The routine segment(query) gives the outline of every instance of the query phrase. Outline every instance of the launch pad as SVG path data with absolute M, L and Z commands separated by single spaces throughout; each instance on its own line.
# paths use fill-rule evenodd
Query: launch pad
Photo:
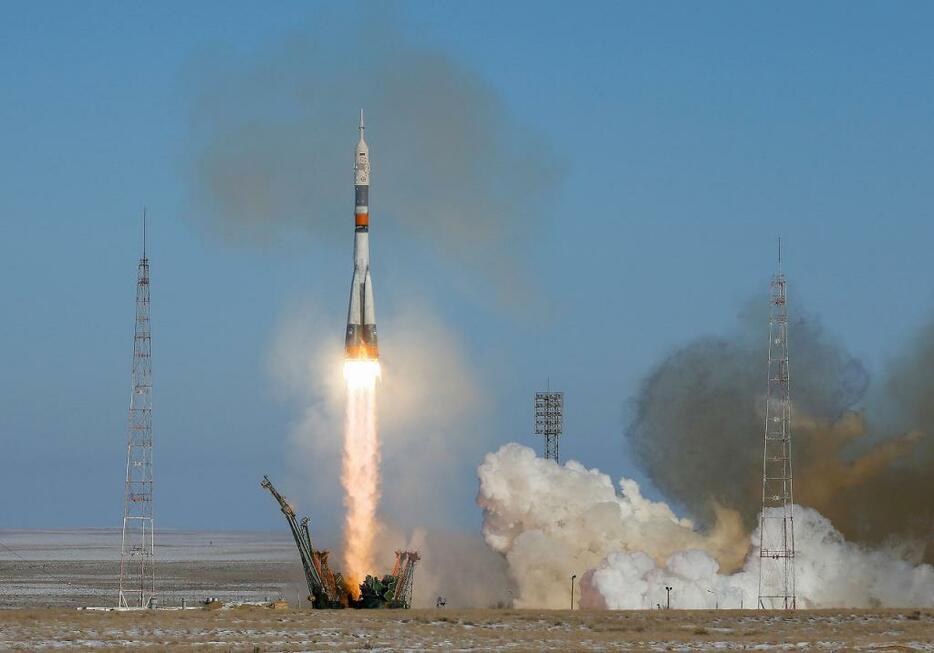
M 261 484 L 277 501 L 288 523 L 300 555 L 309 592 L 308 599 L 316 609 L 330 609 L 353 608 L 361 609 L 394 608 L 406 609 L 411 607 L 415 567 L 420 558 L 417 551 L 395 551 L 396 559 L 391 573 L 381 576 L 367 575 L 359 587 L 356 596 L 353 589 L 340 572 L 332 570 L 328 563 L 329 552 L 315 549 L 311 539 L 308 516 L 298 521 L 293 507 L 275 488 L 267 476 L 263 476 Z

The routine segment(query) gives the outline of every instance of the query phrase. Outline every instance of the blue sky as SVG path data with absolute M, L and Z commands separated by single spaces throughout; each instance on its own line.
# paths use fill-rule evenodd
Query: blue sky
M 531 440 L 529 395 L 548 378 L 567 393 L 568 421 L 561 452 L 614 475 L 642 476 L 627 454 L 623 436 L 630 401 L 647 371 L 674 347 L 700 335 L 729 332 L 747 301 L 766 294 L 778 234 L 784 237 L 792 301 L 819 315 L 827 328 L 876 371 L 932 316 L 934 169 L 934 8 L 925 3 L 444 3 L 424 2 L 388 5 L 291 3 L 162 3 L 157 6 L 60 3 L 8 5 L 0 27 L 0 295 L 6 300 L 0 342 L 0 527 L 118 526 L 120 516 L 135 277 L 141 207 L 150 207 L 158 524 L 183 528 L 280 528 L 280 517 L 257 486 L 260 475 L 286 476 L 287 437 L 298 408 L 280 397 L 267 367 L 270 345 L 282 315 L 307 297 L 332 308 L 340 331 L 350 274 L 350 247 L 314 241 L 283 247 L 250 247 L 221 238 L 199 218 L 191 187 L 192 105 L 203 62 L 220 54 L 231 75 L 325 22 L 346 33 L 351 58 L 355 24 L 386 19 L 414 46 L 441 52 L 494 89 L 506 112 L 540 138 L 562 167 L 533 235 L 513 247 L 535 290 L 528 318 L 446 285 L 443 252 L 376 260 L 378 306 L 416 300 L 430 305 L 455 328 L 493 401 L 486 424 L 491 443 Z M 464 460 L 453 522 L 471 528 L 479 522 L 473 502 L 476 460 Z M 334 514 L 340 506 L 311 498 L 309 510 Z M 394 276 L 433 280 L 393 288 Z

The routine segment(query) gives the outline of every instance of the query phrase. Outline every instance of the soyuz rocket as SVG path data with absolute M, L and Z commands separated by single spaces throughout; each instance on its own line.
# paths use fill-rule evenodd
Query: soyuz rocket
M 360 111 L 359 140 L 356 146 L 354 169 L 355 209 L 354 256 L 354 268 L 349 303 L 345 344 L 345 359 L 378 360 L 378 352 L 375 313 L 375 304 L 370 269 L 368 236 L 369 228 L 368 196 L 370 172 L 370 164 L 367 144 L 364 137 L 365 128 L 362 110 Z

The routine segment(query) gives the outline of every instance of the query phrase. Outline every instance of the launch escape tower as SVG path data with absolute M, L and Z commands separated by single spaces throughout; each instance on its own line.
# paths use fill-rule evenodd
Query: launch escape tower
M 549 387 L 548 391 L 535 393 L 534 402 L 535 417 L 534 422 L 534 434 L 544 436 L 544 458 L 559 462 L 559 438 L 563 431 L 563 392 L 551 392 Z
M 779 241 L 778 270 L 770 284 L 769 346 L 768 373 L 763 458 L 762 509 L 760 516 L 760 564 L 758 590 L 758 605 L 760 609 L 796 609 L 794 560 L 795 554 L 793 520 L 793 490 L 791 456 L 791 412 L 788 345 L 788 327 L 785 278 L 781 266 L 781 241 Z
M 128 424 L 128 436 L 120 576 L 118 607 L 147 607 L 154 595 L 154 552 L 152 492 L 153 487 L 152 464 L 152 427 L 150 303 L 150 286 L 149 263 L 146 253 L 146 225 L 144 212 L 143 233 L 143 253 L 138 265 L 138 276 L 136 296 L 136 314 L 131 389 Z

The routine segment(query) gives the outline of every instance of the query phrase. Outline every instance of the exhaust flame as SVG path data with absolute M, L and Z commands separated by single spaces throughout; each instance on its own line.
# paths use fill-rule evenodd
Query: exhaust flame
M 341 480 L 344 487 L 346 512 L 344 537 L 345 543 L 344 559 L 345 576 L 349 587 L 355 598 L 359 593 L 359 585 L 369 570 L 373 569 L 374 542 L 377 528 L 376 511 L 380 495 L 379 488 L 379 472 L 380 456 L 376 422 L 376 383 L 380 375 L 380 366 L 377 360 L 355 359 L 345 361 L 344 367 L 347 395 L 343 456 Z
M 375 386 L 375 381 L 380 377 L 381 371 L 378 360 L 368 359 L 347 359 L 344 364 L 343 373 L 348 385 L 348 389 L 354 387 Z

